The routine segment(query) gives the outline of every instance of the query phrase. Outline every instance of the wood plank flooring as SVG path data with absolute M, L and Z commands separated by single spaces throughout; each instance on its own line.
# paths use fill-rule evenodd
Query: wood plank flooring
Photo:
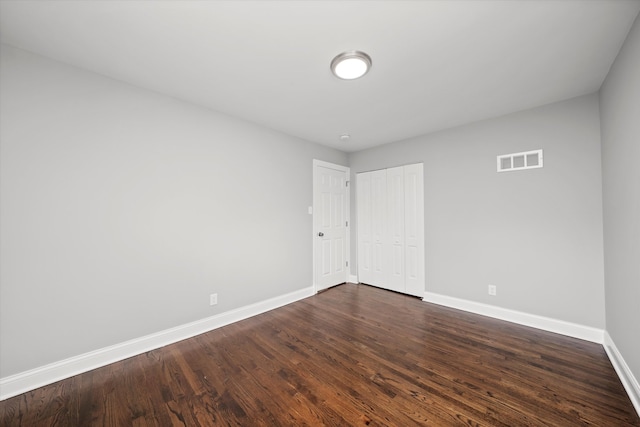
M 0 426 L 407 426 L 422 425 L 445 426 L 640 426 L 640 420 L 600 345 L 434 305 L 403 295 L 363 285 L 345 284 L 265 314 L 8 399 L 0 404 Z

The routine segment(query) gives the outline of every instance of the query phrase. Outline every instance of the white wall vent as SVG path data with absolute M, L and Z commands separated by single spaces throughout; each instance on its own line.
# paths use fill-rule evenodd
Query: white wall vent
M 543 149 L 497 156 L 497 172 L 513 171 L 520 170 L 538 168 L 543 168 Z

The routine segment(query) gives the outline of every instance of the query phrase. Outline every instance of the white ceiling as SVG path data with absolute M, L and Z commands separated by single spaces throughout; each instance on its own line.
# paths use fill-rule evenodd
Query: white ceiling
M 598 91 L 640 8 L 639 0 L 355 1 L 146 1 L 85 0 L 65 1 L 0 1 L 0 40 L 4 43 L 60 60 L 104 75 L 230 114 L 301 138 L 348 151 L 353 151 Z M 373 58 L 373 68 L 363 79 L 346 82 L 333 77 L 328 66 L 335 54 L 354 49 L 365 51 Z M 345 143 L 337 137 L 346 132 L 353 137 Z

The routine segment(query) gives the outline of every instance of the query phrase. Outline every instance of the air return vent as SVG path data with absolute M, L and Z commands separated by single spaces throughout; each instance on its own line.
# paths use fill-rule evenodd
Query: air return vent
M 497 156 L 497 171 L 500 172 L 521 170 L 537 168 L 543 168 L 543 149 L 538 150 L 516 153 Z

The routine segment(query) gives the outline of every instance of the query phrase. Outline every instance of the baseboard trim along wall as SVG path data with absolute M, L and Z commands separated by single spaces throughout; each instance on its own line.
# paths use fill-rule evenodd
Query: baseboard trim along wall
M 445 306 L 510 322 L 572 337 L 600 344 L 604 343 L 604 330 L 550 318 L 517 311 L 457 298 L 435 293 L 425 292 L 423 301 Z
M 348 275 L 348 283 L 359 284 L 357 275 Z
M 604 348 L 628 395 L 637 413 L 640 415 L 640 385 L 638 381 L 635 377 L 613 341 L 609 334 L 605 330 L 604 337 Z
M 313 286 L 203 319 L 135 339 L 76 356 L 37 368 L 0 379 L 0 400 L 4 400 L 37 388 L 131 357 L 219 328 L 311 296 L 315 293 Z

